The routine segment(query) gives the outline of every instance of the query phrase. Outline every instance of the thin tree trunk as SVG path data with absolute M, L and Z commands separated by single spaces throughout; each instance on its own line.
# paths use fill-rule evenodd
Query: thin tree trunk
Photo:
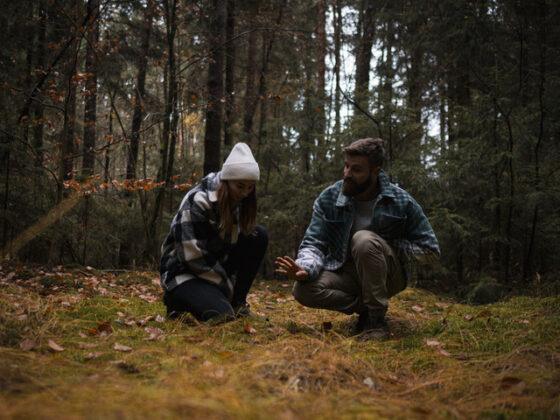
M 355 91 L 354 98 L 355 102 L 364 110 L 368 110 L 370 64 L 372 56 L 372 49 L 375 32 L 375 2 L 366 0 L 362 0 L 360 14 L 360 18 L 358 32 L 358 43 L 356 59 Z
M 249 34 L 247 38 L 247 50 L 245 84 L 244 109 L 243 130 L 245 143 L 252 144 L 252 131 L 254 112 L 255 111 L 254 106 L 256 104 L 255 83 L 255 79 L 257 70 L 256 59 L 256 45 L 257 41 L 256 32 L 250 24 L 249 29 Z M 259 5 L 251 5 L 249 20 L 251 23 L 259 12 L 253 9 Z
M 100 17 L 99 0 L 88 0 L 87 7 L 87 12 L 91 19 L 89 24 L 90 30 L 88 34 L 88 41 L 86 50 L 85 73 L 86 71 L 84 117 L 83 150 L 82 176 L 91 176 L 94 172 L 96 135 L 96 116 L 97 94 L 97 76 L 96 49 L 99 38 L 99 23 Z M 88 208 L 87 201 L 86 199 L 86 208 Z
M 254 56 L 255 50 L 248 52 L 248 69 L 245 101 L 244 132 L 246 141 L 256 148 L 259 146 L 259 135 L 255 141 L 253 141 L 252 129 L 254 116 L 259 104 L 259 101 L 265 98 L 267 86 L 266 80 L 268 73 L 268 69 L 275 38 L 274 33 L 263 36 L 263 40 L 268 38 L 268 45 L 263 41 L 263 58 L 260 73 L 258 90 L 256 95 L 254 95 L 254 88 L 253 79 L 256 68 L 254 61 Z M 287 1 L 285 0 L 279 5 L 279 9 L 275 24 L 278 27 L 282 21 L 284 9 Z M 256 38 L 248 40 L 254 45 Z M 250 51 L 251 45 L 248 46 Z
M 74 175 L 73 170 L 73 160 L 75 137 L 76 98 L 76 82 L 75 78 L 79 51 L 79 41 L 76 40 L 72 48 L 73 56 L 69 57 L 66 74 L 67 74 L 67 90 L 64 109 L 64 117 L 63 130 L 61 138 L 61 147 L 59 173 L 59 202 L 63 195 L 63 182 L 72 179 Z
M 128 156 L 126 172 L 126 179 L 136 179 L 136 170 L 138 155 L 140 132 L 144 109 L 145 83 L 147 71 L 148 56 L 147 52 L 149 48 L 155 7 L 153 0 L 149 0 L 146 6 L 145 12 L 143 33 L 141 44 L 141 48 L 138 52 L 137 58 L 138 69 L 136 87 L 134 97 L 134 105 L 130 141 L 130 146 L 128 150 Z
M 318 173 L 321 174 L 326 152 L 326 123 L 325 106 L 326 98 L 325 89 L 326 61 L 327 51 L 326 26 L 326 0 L 319 0 L 317 3 L 317 14 L 318 18 L 317 22 L 316 31 L 317 46 L 316 51 L 317 73 L 317 91 L 316 95 L 317 99 L 317 122 L 315 126 L 315 133 L 317 140 L 317 151 L 316 155 L 318 164 Z
M 113 119 L 112 115 L 113 111 L 109 110 L 108 132 L 107 141 L 105 152 L 104 170 L 104 174 L 103 179 L 105 184 L 108 184 L 110 177 L 110 164 L 111 160 L 110 155 L 111 149 L 111 145 L 113 138 Z
M 167 0 L 164 2 L 165 10 L 167 39 L 168 61 L 167 65 L 168 75 L 168 84 L 166 88 L 166 104 L 161 153 L 161 167 L 159 173 L 158 181 L 163 181 L 165 185 L 158 190 L 155 201 L 152 216 L 148 228 L 147 236 L 148 244 L 147 250 L 149 255 L 155 260 L 157 259 L 158 246 L 157 241 L 157 228 L 163 201 L 164 202 L 165 194 L 168 188 L 174 161 L 178 113 L 177 106 L 176 59 L 174 45 L 177 27 L 176 22 L 176 15 L 177 5 L 176 0 Z
M 341 0 L 334 0 L 333 9 L 334 39 L 334 57 L 335 61 L 333 70 L 335 78 L 335 101 L 334 105 L 335 111 L 334 136 L 338 140 L 341 130 L 341 121 L 340 112 L 341 104 L 340 91 L 341 49 L 342 16 Z
M 210 14 L 210 18 L 209 31 L 212 35 L 209 40 L 209 44 L 212 51 L 208 68 L 207 86 L 208 94 L 208 100 L 206 112 L 205 139 L 204 140 L 204 174 L 216 171 L 221 167 L 221 137 L 222 119 L 223 79 L 222 79 L 224 59 L 225 24 L 226 2 L 218 0 L 212 0 L 212 8 Z
M 546 44 L 547 39 L 546 24 L 547 9 L 545 1 L 539 1 L 539 16 L 541 21 L 539 27 L 540 64 L 539 69 L 540 76 L 538 92 L 540 116 L 539 121 L 539 131 L 534 150 L 535 168 L 534 166 L 535 176 L 535 189 L 538 193 L 541 187 L 540 164 L 540 150 L 545 134 L 545 123 L 546 113 L 544 104 L 545 92 L 545 82 L 546 60 L 547 49 Z M 532 217 L 529 244 L 524 264 L 523 273 L 523 278 L 527 279 L 534 273 L 534 253 L 537 227 L 539 219 L 539 205 L 535 204 Z
M 391 21 L 387 22 L 385 57 L 383 64 L 384 67 L 381 91 L 381 105 L 383 109 L 383 118 L 388 128 L 388 136 L 385 140 L 387 141 L 389 152 L 389 159 L 388 164 L 390 165 L 395 155 L 395 145 L 393 141 L 392 131 L 393 93 L 394 72 L 393 63 L 393 47 L 395 35 L 394 23 Z
M 226 38 L 227 48 L 225 68 L 225 107 L 224 130 L 224 143 L 227 147 L 232 144 L 232 127 L 234 123 L 235 97 L 235 70 L 236 54 L 235 41 L 233 41 L 235 34 L 235 0 L 227 0 Z
M 420 78 L 420 71 L 422 64 L 422 54 L 421 47 L 417 45 L 413 49 L 410 54 L 410 62 L 407 73 L 408 89 L 408 100 L 409 124 L 411 132 L 407 139 L 409 140 L 406 145 L 406 150 L 416 155 L 414 156 L 408 156 L 410 160 L 420 163 L 420 156 L 418 155 L 420 151 L 420 145 L 423 134 L 421 99 L 422 94 L 422 90 Z M 417 32 L 415 24 L 413 33 Z
M 44 115 L 44 108 L 42 102 L 42 98 L 35 104 L 34 115 L 33 146 L 35 153 L 35 165 L 39 167 L 43 165 L 44 156 L 43 147 L 44 125 L 43 121 Z M 47 7 L 45 0 L 41 0 L 39 3 L 39 27 L 37 41 L 37 50 L 36 57 L 37 61 L 36 66 L 37 71 L 41 72 L 45 72 L 45 67 L 46 37 L 48 24 L 46 7 Z

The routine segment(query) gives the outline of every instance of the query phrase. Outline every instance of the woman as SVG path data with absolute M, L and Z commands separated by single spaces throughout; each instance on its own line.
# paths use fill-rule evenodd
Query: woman
M 175 318 L 182 313 L 189 312 L 199 320 L 226 320 L 251 314 L 246 298 L 265 253 L 268 241 L 266 230 L 260 226 L 255 226 L 256 214 L 256 201 L 255 184 L 259 177 L 259 168 L 248 146 L 243 143 L 237 143 L 226 160 L 220 172 L 209 174 L 186 194 L 172 223 L 170 231 L 163 244 L 160 271 L 165 303 L 169 318 Z

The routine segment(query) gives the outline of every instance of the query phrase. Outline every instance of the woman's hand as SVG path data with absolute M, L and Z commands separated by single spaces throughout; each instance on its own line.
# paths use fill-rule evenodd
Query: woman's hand
M 299 266 L 292 258 L 288 256 L 283 257 L 277 257 L 275 261 L 276 267 L 276 272 L 282 274 L 286 275 L 290 279 L 299 281 L 308 279 L 308 272 Z

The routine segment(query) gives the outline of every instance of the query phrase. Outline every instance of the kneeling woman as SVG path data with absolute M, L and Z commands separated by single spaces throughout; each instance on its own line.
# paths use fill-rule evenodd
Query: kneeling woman
M 176 317 L 182 313 L 189 312 L 199 320 L 226 320 L 250 314 L 246 298 L 265 253 L 268 241 L 267 234 L 263 227 L 255 226 L 256 216 L 256 201 L 255 184 L 259 177 L 259 168 L 248 146 L 243 143 L 236 143 L 220 172 L 209 174 L 186 194 L 172 222 L 170 231 L 163 244 L 160 271 L 165 303 L 170 318 Z

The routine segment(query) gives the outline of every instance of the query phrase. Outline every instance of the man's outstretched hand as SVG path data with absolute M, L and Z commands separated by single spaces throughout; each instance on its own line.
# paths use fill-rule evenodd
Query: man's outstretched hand
M 294 280 L 302 281 L 307 279 L 309 275 L 307 271 L 300 267 L 293 259 L 288 256 L 282 257 L 277 257 L 275 261 L 276 267 L 276 272 L 281 274 L 285 274 L 289 279 Z

